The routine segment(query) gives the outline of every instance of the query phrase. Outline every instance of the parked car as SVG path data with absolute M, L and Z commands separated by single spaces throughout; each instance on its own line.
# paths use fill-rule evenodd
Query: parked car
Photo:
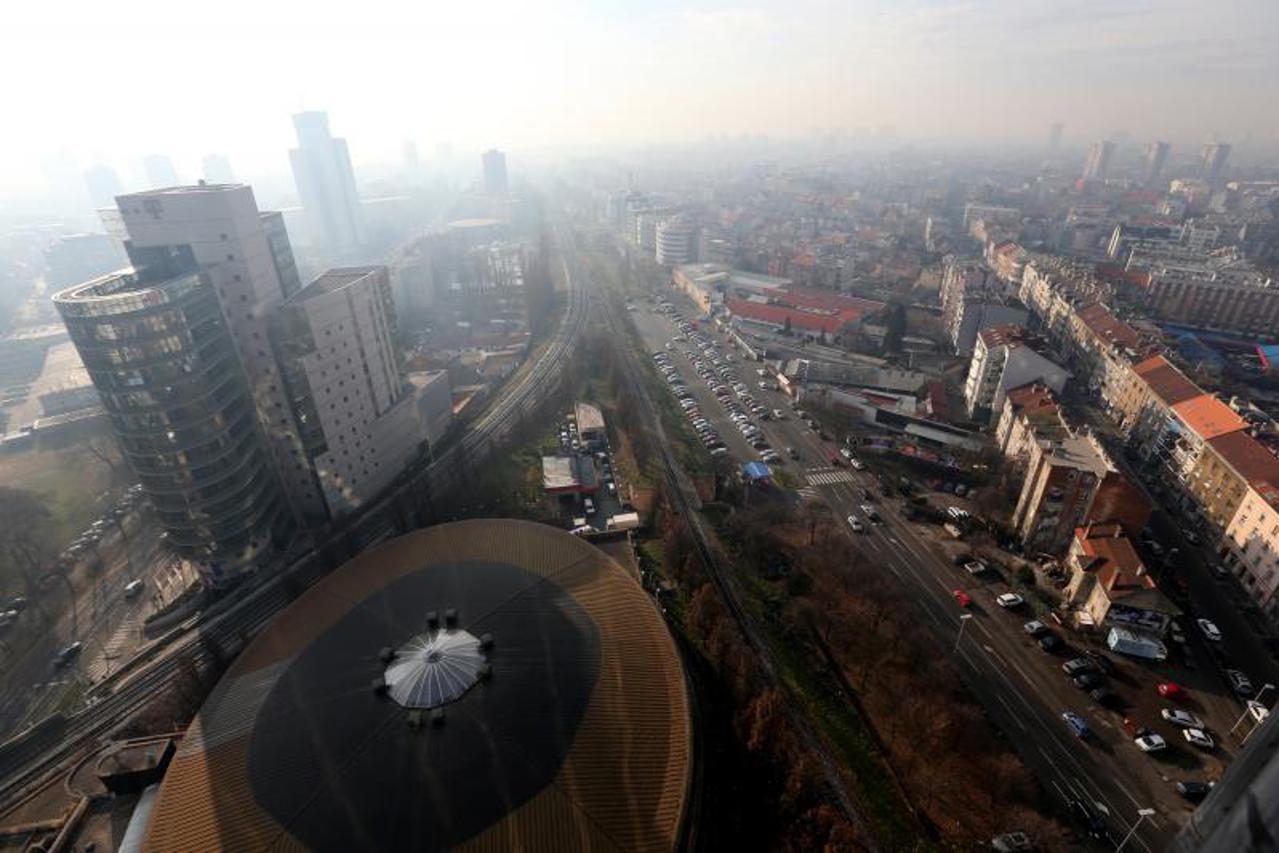
M 76 641 L 64 647 L 55 655 L 54 662 L 55 667 L 65 667 L 80 654 L 83 646 L 81 642 Z
M 1092 672 L 1096 671 L 1096 667 L 1091 660 L 1085 657 L 1077 657 L 1063 663 L 1061 667 L 1062 671 L 1068 676 L 1073 678 L 1086 672 Z
M 1167 743 L 1161 735 L 1151 733 L 1136 736 L 1134 742 L 1142 752 L 1149 753 L 1160 751 L 1167 747 Z
M 145 586 L 145 581 L 141 579 L 135 579 L 126 584 L 124 591 L 125 597 L 131 599 L 137 597 L 143 590 Z
M 1190 802 L 1197 803 L 1204 799 L 1211 790 L 1211 784 L 1193 780 L 1180 780 L 1175 783 L 1175 788 L 1180 795 Z
M 1157 685 L 1157 692 L 1161 697 L 1174 700 L 1184 698 L 1185 692 L 1183 688 L 1178 684 L 1173 682 L 1164 682 Z
M 1227 669 L 1223 672 L 1232 690 L 1239 696 L 1246 699 L 1252 697 L 1255 691 L 1253 686 L 1246 674 L 1239 670 L 1235 669 Z
M 1180 709 L 1163 708 L 1160 712 L 1162 718 L 1166 721 L 1178 727 L 1185 728 L 1203 729 L 1205 724 L 1195 715 Z
M 1182 731 L 1183 738 L 1190 744 L 1200 749 L 1209 750 L 1214 748 L 1215 744 L 1211 736 L 1201 729 L 1197 728 L 1187 728 Z
M 1047 653 L 1057 653 L 1066 650 L 1066 643 L 1056 634 L 1050 632 L 1038 638 L 1037 642 L 1041 650 Z
M 1226 580 L 1230 578 L 1230 573 L 1225 566 L 1219 563 L 1210 563 L 1209 569 L 1214 578 L 1218 580 Z
M 1037 638 L 1051 633 L 1049 628 L 1045 624 L 1038 620 L 1032 620 L 1027 622 L 1023 626 L 1024 632 L 1033 638 Z
M 848 524 L 853 531 L 860 533 L 865 532 L 865 525 L 854 516 L 850 515 L 847 519 Z
M 1096 671 L 1086 671 L 1075 677 L 1072 680 L 1075 686 L 1080 689 L 1090 691 L 1099 687 L 1105 683 L 1105 676 Z
M 1011 610 L 1019 608 L 1024 605 L 1024 599 L 1019 595 L 1015 593 L 1004 593 L 997 596 L 996 601 L 1000 607 Z

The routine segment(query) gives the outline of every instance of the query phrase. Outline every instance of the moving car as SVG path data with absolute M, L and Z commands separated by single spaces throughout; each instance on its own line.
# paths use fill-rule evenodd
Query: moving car
M 1068 676 L 1073 678 L 1086 672 L 1095 672 L 1097 669 L 1094 663 L 1086 657 L 1077 657 L 1063 663 L 1061 667 L 1062 671 Z
M 1106 837 L 1106 830 L 1105 825 L 1094 809 L 1082 800 L 1077 798 L 1070 801 L 1070 810 L 1080 824 L 1088 832 L 1089 836 L 1095 839 L 1102 839 Z
M 1066 644 L 1060 637 L 1050 632 L 1038 638 L 1038 644 L 1041 650 L 1047 653 L 1057 653 L 1066 649 Z
M 865 525 L 854 516 L 848 516 L 847 521 L 851 529 L 855 532 L 865 532 Z
M 1037 638 L 1050 633 L 1050 629 L 1045 624 L 1038 620 L 1031 620 L 1023 625 L 1024 632 L 1033 638 Z
M 1005 609 L 1016 609 L 1021 607 L 1024 603 L 1024 599 L 1019 595 L 1015 593 L 1005 593 L 997 596 L 996 600 L 999 606 Z
M 960 607 L 966 608 L 971 605 L 971 598 L 963 589 L 953 589 L 952 594 Z
M 1077 688 L 1090 691 L 1099 687 L 1105 683 L 1105 676 L 1099 672 L 1093 671 L 1087 671 L 1073 678 L 1072 681 Z
M 145 582 L 141 579 L 135 579 L 127 584 L 124 589 L 124 593 L 126 597 L 132 599 L 139 595 L 144 590 Z
M 1222 634 L 1216 625 L 1209 620 L 1202 618 L 1198 618 L 1197 624 L 1206 639 L 1212 642 L 1220 642 L 1222 639 Z
M 55 655 L 54 664 L 57 667 L 63 667 L 67 665 L 79 655 L 83 646 L 81 642 L 77 641 L 64 647 Z
M 1165 682 L 1158 684 L 1157 689 L 1158 695 L 1164 698 L 1171 699 L 1179 699 L 1184 697 L 1185 693 L 1184 689 L 1178 684 L 1173 682 Z
M 1066 711 L 1061 714 L 1062 719 L 1076 736 L 1081 739 L 1087 738 L 1090 735 L 1091 731 L 1085 720 L 1078 713 L 1071 711 Z

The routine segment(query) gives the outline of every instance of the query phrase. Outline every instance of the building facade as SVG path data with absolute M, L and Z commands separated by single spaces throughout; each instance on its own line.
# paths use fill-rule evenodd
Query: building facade
M 692 220 L 683 214 L 662 220 L 657 226 L 655 234 L 655 256 L 657 263 L 670 266 L 692 263 L 697 260 L 697 230 Z
M 287 300 L 272 321 L 272 342 L 294 421 L 298 424 L 302 447 L 292 460 L 292 476 L 323 496 L 323 509 L 314 508 L 304 520 L 316 524 L 352 511 L 383 490 L 423 453 L 426 436 L 412 385 L 401 377 L 394 341 L 396 322 L 388 275 L 385 267 L 363 267 L 329 270 Z
M 506 196 L 509 192 L 509 185 L 505 153 L 495 149 L 489 149 L 482 154 L 482 165 L 484 189 L 486 194 L 496 196 Z
M 126 459 L 155 508 L 170 549 L 195 563 L 209 586 L 220 587 L 263 565 L 290 535 L 292 519 L 258 422 L 252 394 L 240 365 L 235 345 L 219 304 L 214 276 L 198 267 L 188 252 L 162 263 L 110 275 L 65 290 L 55 295 L 55 303 L 97 390 Z

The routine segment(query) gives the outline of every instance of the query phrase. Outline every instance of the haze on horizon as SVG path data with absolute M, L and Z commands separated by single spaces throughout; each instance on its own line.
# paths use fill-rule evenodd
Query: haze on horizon
M 9 9 L 0 52 L 8 132 L 0 136 L 0 192 L 37 196 L 42 190 L 41 166 L 52 158 L 125 166 L 152 152 L 171 155 L 181 175 L 195 177 L 203 154 L 226 154 L 239 174 L 287 173 L 287 149 L 295 143 L 289 115 L 303 108 L 328 110 L 335 134 L 348 138 L 356 165 L 397 159 L 405 139 L 413 139 L 428 159 L 438 141 L 466 150 L 495 146 L 510 150 L 701 140 L 711 133 L 805 136 L 812 129 L 893 128 L 901 141 L 1043 143 L 1050 121 L 1065 122 L 1067 144 L 1077 146 L 1120 129 L 1135 141 L 1275 140 L 1279 135 L 1279 5 L 1271 0 L 1212 3 L 1199 0 L 919 2 L 808 0 L 745 2 L 579 2 L 442 4 L 373 0 L 317 16 L 311 4 L 230 1 L 205 6 L 138 0 L 109 4 L 70 0 Z

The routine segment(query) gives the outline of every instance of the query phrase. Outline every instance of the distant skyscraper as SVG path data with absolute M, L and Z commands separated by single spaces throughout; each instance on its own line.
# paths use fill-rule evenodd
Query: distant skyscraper
M 1159 178 L 1166 163 L 1170 150 L 1170 144 L 1162 141 L 1153 141 L 1146 146 L 1143 161 L 1142 179 L 1143 183 L 1149 185 L 1155 183 Z
M 1208 143 L 1202 148 L 1201 177 L 1210 184 L 1215 184 L 1222 178 L 1228 158 L 1231 152 L 1231 145 L 1224 143 Z
M 222 184 L 235 183 L 235 177 L 228 160 L 225 156 L 217 154 L 210 154 L 203 157 L 202 170 L 204 180 L 209 183 Z
M 143 160 L 143 164 L 149 188 L 160 188 L 176 186 L 180 183 L 172 159 L 166 155 L 154 154 L 146 156 Z
M 483 153 L 482 158 L 485 192 L 490 195 L 506 195 L 509 191 L 505 154 L 494 148 Z
M 404 169 L 410 173 L 417 173 L 421 167 L 421 161 L 419 151 L 416 143 L 411 140 L 406 140 L 403 144 L 402 150 Z
M 1105 177 L 1116 145 L 1108 140 L 1100 140 L 1092 144 L 1084 166 L 1082 177 L 1087 180 L 1100 180 Z
M 364 240 L 363 222 L 346 140 L 330 136 L 327 113 L 317 111 L 309 111 L 294 115 L 293 119 L 300 146 L 290 152 L 295 181 L 315 239 L 327 250 L 339 252 L 359 246 Z
M 1059 122 L 1050 123 L 1048 138 L 1048 152 L 1054 153 L 1059 149 L 1063 135 L 1064 127 L 1063 123 Z
M 117 174 L 112 167 L 102 164 L 97 164 L 87 169 L 84 174 L 85 183 L 91 200 L 95 207 L 99 207 L 112 205 L 116 196 L 120 194 L 123 190 Z

